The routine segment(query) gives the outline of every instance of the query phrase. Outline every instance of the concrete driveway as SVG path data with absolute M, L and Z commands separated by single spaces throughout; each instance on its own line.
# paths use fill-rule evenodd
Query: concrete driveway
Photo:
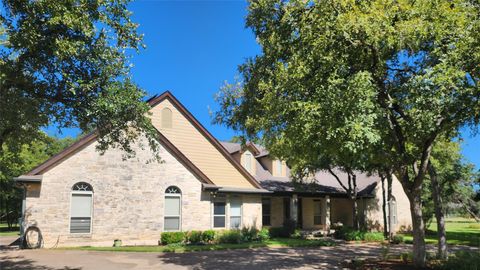
M 341 265 L 344 260 L 353 258 L 357 256 L 378 258 L 381 253 L 381 246 L 374 244 L 343 244 L 333 247 L 303 248 L 265 248 L 223 251 L 215 251 L 180 253 L 145 253 L 123 252 L 102 252 L 67 250 L 0 250 L 0 270 L 17 269 L 46 270 L 69 269 L 80 269 L 84 270 L 93 269 L 111 270 L 132 269 L 247 269 L 251 270 L 260 269 L 342 269 Z M 409 250 L 412 246 L 404 245 L 391 246 L 390 254 L 397 254 Z M 473 249 L 475 248 L 462 247 L 462 249 Z

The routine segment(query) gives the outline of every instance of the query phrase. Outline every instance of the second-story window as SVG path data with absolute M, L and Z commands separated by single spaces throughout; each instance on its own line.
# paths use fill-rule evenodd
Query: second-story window
M 244 165 L 245 169 L 249 172 L 252 172 L 252 160 L 253 158 L 251 153 L 250 152 L 246 152 L 244 156 Z
M 276 160 L 276 174 L 277 176 L 281 176 L 283 175 L 282 173 L 283 169 L 282 162 L 281 160 Z

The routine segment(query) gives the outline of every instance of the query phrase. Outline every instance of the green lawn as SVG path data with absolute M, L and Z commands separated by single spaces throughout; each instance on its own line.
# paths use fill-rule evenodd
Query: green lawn
M 221 250 L 241 249 L 265 247 L 305 247 L 328 246 L 334 245 L 333 242 L 325 240 L 307 240 L 301 239 L 279 238 L 275 238 L 262 243 L 256 242 L 249 243 L 229 244 L 194 245 L 187 245 L 175 244 L 164 246 L 134 246 L 112 247 L 91 247 L 89 246 L 83 247 L 61 248 L 64 249 L 88 250 L 93 251 L 111 251 L 134 252 L 181 252 L 198 251 Z
M 459 245 L 480 246 L 480 223 L 479 223 L 472 219 L 458 218 L 449 218 L 446 220 L 447 240 L 447 244 Z M 426 242 L 432 244 L 437 244 L 436 225 L 435 219 L 430 225 L 428 229 L 429 229 L 426 235 Z M 410 235 L 404 235 L 407 242 L 413 240 L 413 237 Z
M 1 223 L 0 224 L 0 236 L 14 236 L 19 235 L 19 229 L 18 225 L 16 225 L 11 229 L 8 228 L 7 224 Z

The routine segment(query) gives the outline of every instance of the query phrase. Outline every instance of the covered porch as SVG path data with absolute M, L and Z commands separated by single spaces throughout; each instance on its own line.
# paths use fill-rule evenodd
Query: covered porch
M 347 226 L 353 226 L 353 201 L 345 196 L 338 196 L 315 194 L 303 194 L 291 193 L 277 194 L 270 196 L 264 196 L 262 201 L 263 211 L 263 226 L 278 227 L 282 227 L 286 220 L 294 220 L 298 229 L 313 231 L 329 232 L 333 224 L 340 223 Z M 361 225 L 365 224 L 365 219 L 368 202 L 368 198 L 361 198 L 357 200 L 359 219 Z

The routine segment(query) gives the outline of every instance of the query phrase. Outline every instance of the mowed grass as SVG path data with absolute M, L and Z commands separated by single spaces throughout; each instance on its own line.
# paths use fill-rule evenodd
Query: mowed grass
M 89 246 L 81 247 L 61 248 L 61 249 L 76 250 L 103 251 L 133 252 L 174 252 L 179 253 L 195 251 L 228 250 L 267 247 L 307 247 L 330 246 L 336 245 L 331 241 L 321 239 L 317 240 L 294 239 L 286 238 L 275 238 L 264 242 L 241 243 L 237 244 L 218 244 L 196 245 L 191 245 L 175 244 L 164 246 L 133 246 L 111 247 L 93 247 Z
M 447 218 L 446 221 L 447 239 L 447 243 L 453 245 L 466 245 L 480 247 L 480 224 L 473 219 L 459 218 Z M 437 244 L 437 227 L 435 219 L 430 225 L 427 232 L 426 237 L 426 242 L 432 244 Z M 408 234 L 404 235 L 406 241 L 412 241 L 413 237 Z
M 7 224 L 3 223 L 0 223 L 0 236 L 15 236 L 19 235 L 19 229 L 18 225 L 16 225 L 11 229 L 9 229 Z

